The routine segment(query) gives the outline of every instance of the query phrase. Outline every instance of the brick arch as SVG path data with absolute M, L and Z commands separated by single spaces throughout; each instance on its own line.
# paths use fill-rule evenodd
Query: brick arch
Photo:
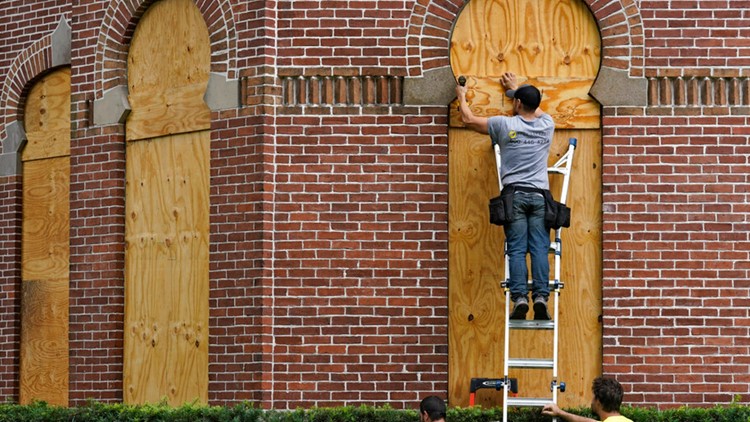
M 54 67 L 53 60 L 52 35 L 48 34 L 40 39 L 24 50 L 14 59 L 10 66 L 3 85 L 0 100 L 0 109 L 5 110 L 2 133 L 0 139 L 5 139 L 5 128 L 11 123 L 22 119 L 23 100 L 33 80 Z M 14 151 L 2 151 L 10 153 Z
M 116 0 L 110 2 L 104 18 L 96 48 L 95 73 L 97 77 L 95 83 L 95 98 L 101 98 L 104 92 L 116 86 L 127 85 L 127 60 L 129 45 L 138 22 L 145 12 L 156 0 Z M 235 79 L 237 75 L 237 38 L 230 0 L 194 0 L 206 23 L 211 41 L 211 72 L 223 74 L 229 79 Z
M 630 77 L 642 77 L 644 73 L 644 40 L 642 19 L 636 3 L 632 0 L 583 0 L 592 12 L 599 28 L 602 39 L 602 66 L 627 71 Z M 409 76 L 414 77 L 420 76 L 427 70 L 450 66 L 449 56 L 450 38 L 452 27 L 464 5 L 471 0 L 417 0 L 413 9 L 408 29 L 407 42 L 407 63 Z
M 44 35 L 19 53 L 13 60 L 8 68 L 7 74 L 0 92 L 0 110 L 4 110 L 4 119 L 0 121 L 1 127 L 0 133 L 1 155 L 11 155 L 16 154 L 22 145 L 20 138 L 24 137 L 21 120 L 23 119 L 23 109 L 25 97 L 32 83 L 40 76 L 57 67 L 70 65 L 71 29 L 65 16 L 61 14 L 56 29 Z M 10 126 L 14 127 L 13 133 L 8 133 Z

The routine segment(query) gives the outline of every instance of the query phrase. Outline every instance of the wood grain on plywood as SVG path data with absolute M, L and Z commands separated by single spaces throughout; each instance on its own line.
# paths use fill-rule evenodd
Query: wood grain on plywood
M 164 399 L 173 406 L 195 401 L 206 404 L 208 400 L 208 325 L 210 132 L 210 111 L 203 100 L 210 72 L 210 38 L 201 13 L 190 0 L 164 0 L 151 5 L 136 28 L 128 58 L 129 99 L 132 109 L 126 124 L 126 193 L 125 322 L 123 375 L 124 401 L 128 403 L 158 402 Z
M 133 140 L 203 130 L 210 127 L 210 110 L 203 100 L 210 74 L 210 41 L 207 27 L 199 10 L 190 0 L 164 0 L 153 4 L 146 12 L 136 28 L 128 56 L 128 87 L 131 110 L 126 123 L 126 139 Z
M 21 270 L 21 335 L 19 373 L 19 403 L 26 404 L 38 400 L 61 406 L 68 406 L 68 332 L 69 296 L 70 164 L 69 154 L 70 138 L 70 68 L 64 67 L 43 76 L 29 91 L 24 112 L 24 120 L 27 142 L 22 151 L 23 160 Z
M 27 138 L 27 143 L 22 152 L 22 161 L 64 156 L 69 155 L 70 145 L 70 67 L 63 67 L 44 76 L 36 83 L 32 87 L 27 95 L 24 110 L 24 128 Z
M 519 83 L 523 84 L 527 83 L 536 86 L 542 93 L 541 109 L 553 117 L 557 129 L 572 128 L 600 128 L 600 105 L 587 94 L 595 79 L 579 79 L 544 77 L 527 79 L 523 77 L 518 77 Z M 500 115 L 511 116 L 513 112 L 512 107 L 512 100 L 506 96 L 498 78 L 468 76 L 466 85 L 468 89 L 467 96 L 467 102 L 473 114 L 477 116 L 488 117 Z M 458 100 L 454 100 L 450 107 L 450 127 L 464 127 L 458 108 Z
M 21 339 L 19 381 L 19 403 L 28 404 L 34 401 L 45 401 L 50 404 L 60 406 L 68 406 L 68 317 L 69 313 L 68 278 L 62 279 L 26 280 L 21 283 L 22 298 L 21 303 Z
M 157 402 L 165 396 L 169 403 L 177 405 L 196 400 L 206 404 L 208 389 L 208 291 L 209 186 L 208 167 L 210 131 L 203 131 L 146 141 L 132 142 L 127 144 L 128 163 L 126 175 L 126 263 L 125 338 L 124 375 L 125 401 L 129 403 Z

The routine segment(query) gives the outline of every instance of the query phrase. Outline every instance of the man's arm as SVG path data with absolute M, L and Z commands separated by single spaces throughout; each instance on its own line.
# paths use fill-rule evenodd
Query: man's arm
M 556 404 L 550 403 L 543 408 L 542 413 L 544 415 L 556 417 L 560 417 L 564 420 L 568 422 L 596 422 L 595 420 L 581 416 L 569 413 L 560 409 Z
M 475 116 L 470 109 L 466 101 L 466 97 L 467 87 L 458 85 L 456 87 L 456 92 L 459 102 L 459 109 L 461 113 L 462 120 L 467 127 L 468 128 L 484 134 L 488 134 L 488 119 L 484 117 Z

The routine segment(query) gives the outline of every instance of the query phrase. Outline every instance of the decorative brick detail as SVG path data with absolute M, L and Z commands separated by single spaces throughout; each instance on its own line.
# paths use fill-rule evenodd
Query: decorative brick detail
M 730 77 L 690 76 L 684 77 L 679 76 L 675 77 L 654 77 L 648 79 L 648 106 L 665 108 L 667 112 L 677 114 L 684 114 L 684 108 L 707 107 L 712 108 L 712 114 L 747 114 L 750 110 L 750 77 Z
M 365 75 L 349 76 L 336 75 L 332 76 L 285 76 L 281 78 L 283 106 L 288 107 L 350 107 L 403 105 L 402 92 L 403 78 L 398 76 L 388 76 L 384 75 L 376 76 Z
M 95 78 L 95 97 L 100 98 L 103 92 L 119 85 L 127 85 L 127 58 L 130 41 L 136 26 L 142 15 L 155 0 L 114 0 L 109 2 L 103 21 L 103 26 L 100 30 L 96 46 Z M 211 72 L 227 75 L 228 80 L 237 78 L 237 37 L 232 10 L 229 0 L 196 0 L 196 4 L 205 19 L 211 42 Z

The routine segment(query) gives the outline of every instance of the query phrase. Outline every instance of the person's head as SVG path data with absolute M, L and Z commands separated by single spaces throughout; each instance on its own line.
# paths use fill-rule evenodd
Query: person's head
M 517 114 L 521 112 L 534 112 L 539 106 L 541 102 L 541 93 L 534 85 L 523 85 L 513 91 L 513 104 L 514 112 Z
M 420 406 L 420 421 L 425 422 L 444 420 L 446 413 L 446 406 L 444 401 L 440 398 L 436 396 L 428 396 L 421 401 Z
M 592 382 L 592 391 L 593 395 L 592 404 L 592 409 L 596 412 L 599 410 L 609 413 L 618 412 L 622 403 L 623 397 L 623 389 L 620 383 L 616 380 L 612 378 L 598 377 Z

